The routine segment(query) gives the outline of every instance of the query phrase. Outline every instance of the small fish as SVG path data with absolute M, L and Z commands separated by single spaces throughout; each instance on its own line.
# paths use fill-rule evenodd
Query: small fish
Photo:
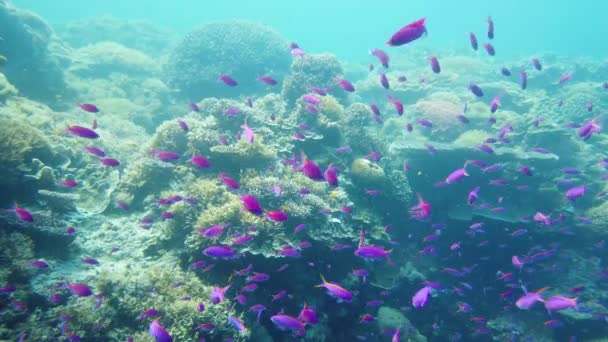
M 354 92 L 355 90 L 355 88 L 353 84 L 349 81 L 345 79 L 339 78 L 338 77 L 337 82 L 339 87 L 348 92 Z
M 520 71 L 520 85 L 522 90 L 525 90 L 527 87 L 527 81 L 528 79 L 527 74 L 524 70 Z
M 85 149 L 86 150 L 90 153 L 96 156 L 100 157 L 104 157 L 106 156 L 105 152 L 101 149 L 93 146 L 86 146 Z
M 420 194 L 417 194 L 418 200 L 418 204 L 410 209 L 409 214 L 410 212 L 410 217 L 411 217 L 417 220 L 422 221 L 426 219 L 430 216 L 431 212 L 431 205 L 423 200 L 423 199 Z
M 425 22 L 425 18 L 422 18 L 403 27 L 400 30 L 393 34 L 386 44 L 389 46 L 400 46 L 414 41 L 420 38 L 423 34 L 427 33 Z
M 223 183 L 229 188 L 234 190 L 239 189 L 239 185 L 237 181 L 234 179 L 228 176 L 228 174 L 223 172 L 219 174 L 219 180 Z
M 270 318 L 273 323 L 279 328 L 283 330 L 293 331 L 296 335 L 296 336 L 300 336 L 304 334 L 305 330 L 305 325 L 296 318 L 294 317 L 282 314 L 277 314 Z
M 429 60 L 431 67 L 432 71 L 437 74 L 441 72 L 441 68 L 438 60 L 436 56 L 433 56 L 429 58 Z
M 15 201 L 15 208 L 9 211 L 14 211 L 17 216 L 18 216 L 20 220 L 27 222 L 33 222 L 33 216 L 29 210 L 19 207 L 17 203 Z
M 487 35 L 489 39 L 493 39 L 494 37 L 494 23 L 491 17 L 489 16 L 487 19 L 488 26 Z
M 86 127 L 74 125 L 75 126 L 67 126 L 66 131 L 74 135 L 82 138 L 91 139 L 95 139 L 99 138 L 99 135 L 93 130 Z
M 243 128 L 243 135 L 248 143 L 253 143 L 255 139 L 255 136 L 252 128 L 247 125 L 247 123 L 245 123 L 240 127 Z
M 232 248 L 233 247 L 222 245 L 216 245 L 208 247 L 207 248 L 203 250 L 203 255 L 204 254 L 209 257 L 219 259 L 230 259 L 234 258 L 238 255 L 237 254 Z
M 68 281 L 67 285 L 68 289 L 75 295 L 78 297 L 85 297 L 90 296 L 92 295 L 92 291 L 86 284 L 82 283 L 69 283 Z
M 232 87 L 236 87 L 238 84 L 238 82 L 230 76 L 225 74 L 221 74 L 219 77 L 219 80 L 223 82 L 226 85 Z
M 369 51 L 370 54 L 376 57 L 377 57 L 381 64 L 384 68 L 389 68 L 389 63 L 390 59 L 388 55 L 382 50 L 378 49 L 373 49 Z
M 506 77 L 512 76 L 511 75 L 511 73 L 509 69 L 505 67 L 502 67 L 501 70 L 501 74 Z
M 416 308 L 420 308 L 426 305 L 429 296 L 431 291 L 431 287 L 427 286 L 424 286 L 424 287 L 417 291 L 412 298 L 412 305 Z
M 189 103 L 188 105 L 192 110 L 192 111 L 196 112 L 200 112 L 200 110 L 197 104 L 193 102 Z
M 77 106 L 84 111 L 91 113 L 98 113 L 99 111 L 98 107 L 96 105 L 87 103 L 77 103 Z
M 31 262 L 30 261 L 30 265 L 36 268 L 41 269 L 45 269 L 49 267 L 48 263 L 44 262 L 46 261 L 39 260 L 35 260 Z
M 469 38 L 470 44 L 473 50 L 477 51 L 478 49 L 478 42 L 476 37 L 474 33 L 473 32 L 469 32 Z
M 271 211 L 267 211 L 265 212 L 267 217 L 273 221 L 278 222 L 283 222 L 287 220 L 288 218 L 288 216 L 286 212 L 279 210 L 275 210 Z
M 81 261 L 86 264 L 93 265 L 98 265 L 100 264 L 98 260 L 97 260 L 93 258 L 87 257 L 85 258 L 81 258 Z
M 352 293 L 339 285 L 335 283 L 327 282 L 322 274 L 321 276 L 322 284 L 315 286 L 318 287 L 324 287 L 326 290 L 328 295 L 335 298 L 340 302 L 351 302 L 353 298 Z
M 156 318 L 150 323 L 149 330 L 149 335 L 155 338 L 156 342 L 173 342 L 173 338 L 171 336 L 167 331 L 160 323 L 160 318 Z
M 479 97 L 483 97 L 484 94 L 483 91 L 478 85 L 474 84 L 470 84 L 468 88 L 475 96 Z
M 186 132 L 190 131 L 189 130 L 189 128 L 186 122 L 182 120 L 179 120 L 178 118 L 177 122 L 180 128 L 181 129 Z
M 484 48 L 489 56 L 495 56 L 495 49 L 493 45 L 489 43 L 485 43 L 484 45 L 483 43 Z
M 100 158 L 99 161 L 104 165 L 110 167 L 116 167 L 120 165 L 120 163 L 117 159 L 106 157 L 104 158 Z
M 174 161 L 179 159 L 180 155 L 179 154 L 175 152 L 159 150 L 153 149 L 148 152 L 148 154 L 158 160 L 165 162 Z
M 390 85 L 385 73 L 381 73 L 380 76 L 380 83 L 384 89 L 390 89 Z
M 564 310 L 570 308 L 577 308 L 577 298 L 570 298 L 563 296 L 558 295 L 550 298 L 544 301 L 545 308 L 550 312 L 554 312 Z
M 276 85 L 278 82 L 276 80 L 269 76 L 261 76 L 256 79 L 264 84 L 269 85 Z

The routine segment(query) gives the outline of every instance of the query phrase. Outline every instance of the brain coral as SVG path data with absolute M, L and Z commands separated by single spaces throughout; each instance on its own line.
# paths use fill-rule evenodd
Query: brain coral
M 170 86 L 178 88 L 183 95 L 195 100 L 205 96 L 215 96 L 222 97 L 250 94 L 264 88 L 255 78 L 264 75 L 268 75 L 279 81 L 284 77 L 288 70 L 291 59 L 288 48 L 288 42 L 271 28 L 261 24 L 237 20 L 210 23 L 200 27 L 189 33 L 173 51 L 164 67 L 165 79 Z M 239 82 L 238 90 L 230 89 L 217 80 L 220 74 L 228 74 Z

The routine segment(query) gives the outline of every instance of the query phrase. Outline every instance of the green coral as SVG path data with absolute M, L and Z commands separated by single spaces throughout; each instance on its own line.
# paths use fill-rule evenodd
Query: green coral
M 403 333 L 401 334 L 407 334 L 409 340 L 416 342 L 427 342 L 427 338 L 420 334 L 407 318 L 399 310 L 382 305 L 378 311 L 377 318 L 379 332 L 382 333 L 387 330 L 392 330 L 399 328 Z
M 252 144 L 242 139 L 233 144 L 227 145 L 218 145 L 210 148 L 210 156 L 212 156 L 220 169 L 255 168 L 260 168 L 277 159 L 277 153 L 270 145 L 266 145 L 261 137 L 257 137 Z

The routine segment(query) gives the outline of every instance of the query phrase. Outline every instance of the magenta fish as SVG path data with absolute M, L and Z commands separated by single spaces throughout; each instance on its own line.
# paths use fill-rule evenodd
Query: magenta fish
M 67 286 L 70 291 L 75 295 L 79 297 L 85 297 L 90 296 L 92 295 L 92 291 L 86 284 L 82 283 L 67 283 Z
M 73 125 L 75 126 L 67 126 L 66 131 L 76 136 L 89 139 L 95 139 L 99 138 L 99 135 L 93 130 L 89 128 L 81 126 Z
M 288 214 L 283 211 L 279 210 L 275 210 L 273 211 L 266 211 L 266 213 L 267 217 L 276 222 L 283 222 L 287 220 L 288 218 Z
M 594 118 L 586 122 L 577 130 L 577 134 L 585 141 L 592 137 L 592 135 L 601 131 L 601 127 L 596 122 L 597 118 Z
M 378 259 L 387 258 L 392 251 L 393 250 L 385 250 L 379 246 L 370 245 L 366 246 L 361 246 L 353 252 L 355 255 L 365 259 Z
M 500 106 L 501 105 L 500 100 L 500 95 L 498 95 L 494 97 L 490 104 L 490 107 L 491 113 L 495 113 Z
M 423 34 L 427 33 L 425 22 L 426 17 L 402 27 L 399 31 L 398 31 L 385 43 L 389 46 L 400 46 L 414 41 L 420 38 Z
M 187 105 L 195 112 L 199 112 L 200 110 L 197 104 L 193 102 L 192 102 Z
M 486 43 L 483 45 L 485 50 L 486 50 L 487 54 L 491 56 L 495 56 L 495 49 L 493 45 L 489 43 Z
M 389 68 L 389 63 L 390 59 L 388 55 L 382 50 L 378 49 L 373 49 L 368 52 L 372 55 L 377 57 L 381 64 L 384 68 Z
M 225 74 L 221 74 L 219 77 L 219 81 L 220 80 L 226 85 L 232 87 L 236 87 L 238 84 L 238 82 L 230 76 Z
M 85 103 L 78 103 L 77 106 L 84 111 L 91 113 L 95 113 L 99 112 L 99 110 L 97 106 L 93 104 Z
M 506 67 L 502 67 L 501 70 L 501 74 L 506 77 L 512 76 L 511 75 L 511 74 L 510 70 Z
M 167 331 L 160 323 L 160 318 L 156 318 L 150 323 L 149 330 L 149 335 L 155 338 L 156 342 L 173 342 L 173 338 L 171 336 Z
M 459 181 L 465 177 L 468 176 L 466 169 L 468 162 L 465 162 L 464 167 L 453 171 L 446 177 L 445 182 L 447 184 L 453 184 Z
M 247 123 L 243 123 L 245 124 L 241 125 L 241 128 L 243 128 L 243 135 L 245 139 L 248 143 L 253 143 L 255 139 L 255 136 L 252 128 L 247 125 Z
M 338 177 L 339 169 L 330 164 L 327 168 L 324 174 L 325 179 L 330 186 L 338 186 Z
M 257 78 L 258 80 L 259 81 L 267 85 L 276 85 L 278 82 L 276 80 L 269 76 L 262 76 Z
M 229 188 L 234 189 L 234 190 L 239 189 L 239 185 L 237 181 L 234 179 L 228 176 L 227 173 L 222 172 L 222 173 L 219 174 L 219 180 L 223 183 Z
M 252 214 L 256 215 L 260 215 L 264 212 L 263 211 L 256 197 L 252 195 L 246 194 L 241 196 L 241 202 L 242 200 L 244 210 Z
M 542 70 L 542 66 L 538 58 L 533 58 L 531 61 L 531 62 L 533 66 L 537 71 L 541 71 Z
M 159 150 L 153 149 L 154 150 L 150 150 L 148 154 L 152 157 L 156 158 L 158 160 L 165 162 L 174 161 L 179 159 L 180 155 L 179 154 L 175 152 Z
M 577 308 L 577 298 L 570 298 L 563 296 L 557 295 L 550 298 L 544 301 L 545 308 L 550 312 L 560 311 L 565 309 L 572 308 Z
M 324 287 L 326 290 L 328 295 L 335 298 L 340 302 L 351 302 L 353 298 L 352 294 L 347 290 L 339 285 L 335 283 L 327 282 L 323 275 L 321 273 L 322 284 L 315 286 L 318 287 Z
M 310 179 L 315 180 L 323 180 L 324 178 L 322 171 L 316 163 L 312 161 L 307 159 L 305 155 L 302 152 L 302 171 L 304 175 Z
M 567 200 L 573 202 L 577 200 L 579 198 L 584 196 L 585 194 L 585 189 L 586 191 L 585 185 L 581 185 L 569 189 L 565 192 L 565 196 Z
M 548 288 L 542 288 L 535 292 L 529 292 L 523 295 L 523 296 L 516 300 L 515 304 L 519 309 L 523 310 L 527 310 L 531 308 L 536 302 L 542 302 L 543 300 L 541 296 L 541 294 Z
M 494 37 L 494 23 L 491 17 L 489 16 L 487 19 L 488 26 L 487 35 L 489 39 L 493 39 Z
M 317 313 L 310 307 L 305 303 L 303 307 L 298 316 L 298 320 L 304 324 L 313 325 L 317 324 L 319 321 Z
M 105 157 L 105 152 L 99 148 L 92 146 L 86 146 L 85 149 L 86 150 L 90 153 L 96 156 L 101 157 Z
M 387 78 L 385 73 L 381 73 L 380 76 L 380 84 L 384 87 L 382 88 L 389 89 L 390 87 L 389 82 Z
M 59 186 L 60 185 L 67 188 L 76 188 L 74 187 L 78 186 L 78 182 L 72 179 L 68 179 L 70 180 L 63 180 L 59 182 Z
M 565 73 L 559 78 L 558 82 L 560 85 L 563 84 L 568 81 L 572 79 L 573 74 L 571 73 Z
M 39 269 L 45 269 L 49 267 L 49 266 L 45 261 L 39 260 L 35 260 L 31 262 L 30 261 L 31 266 L 32 266 Z
M 438 60 L 436 56 L 433 56 L 429 58 L 429 60 L 431 67 L 432 71 L 437 74 L 441 72 L 441 68 Z
M 198 168 L 207 168 L 211 166 L 211 164 L 209 160 L 204 156 L 193 153 L 192 157 L 188 161 L 194 166 Z
M 417 291 L 413 297 L 412 298 L 412 305 L 416 308 L 420 308 L 426 305 L 429 296 L 432 288 L 428 286 L 424 286 L 424 287 Z
M 469 32 L 469 38 L 470 44 L 473 50 L 477 51 L 478 49 L 478 42 L 476 37 L 474 33 L 473 32 Z
M 28 222 L 33 222 L 33 217 L 31 213 L 27 210 L 18 206 L 18 205 L 15 201 L 15 208 L 9 211 L 14 211 L 17 216 L 23 221 Z
M 216 246 L 211 246 L 203 250 L 203 253 L 207 256 L 212 258 L 223 259 L 227 259 L 234 258 L 238 255 L 237 254 L 230 246 L 218 245 L 214 245 Z
M 527 81 L 528 79 L 527 74 L 524 70 L 520 71 L 520 85 L 522 90 L 525 90 L 527 87 Z
M 271 317 L 271 320 L 279 329 L 289 331 L 293 331 L 296 336 L 300 336 L 304 334 L 305 330 L 305 325 L 296 318 L 288 315 L 282 314 L 278 314 Z
M 106 157 L 104 158 L 100 158 L 99 161 L 104 165 L 110 167 L 116 167 L 120 165 L 120 163 L 117 159 Z
M 345 79 L 338 78 L 337 81 L 338 85 L 344 90 L 348 92 L 354 92 L 355 90 L 355 88 L 353 84 L 349 81 Z

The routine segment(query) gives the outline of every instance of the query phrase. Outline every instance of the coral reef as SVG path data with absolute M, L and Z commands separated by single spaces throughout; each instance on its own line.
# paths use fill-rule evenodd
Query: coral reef
M 167 52 L 170 47 L 176 43 L 179 35 L 167 28 L 157 26 L 149 22 L 141 20 L 129 20 L 108 16 L 95 16 L 88 18 L 84 18 L 68 23 L 59 30 L 58 34 L 73 47 L 80 48 L 101 42 L 112 41 L 131 48 L 142 51 L 151 56 L 157 57 L 162 55 Z
M 378 325 L 379 332 L 382 333 L 387 330 L 393 330 L 398 328 L 402 331 L 404 335 L 407 334 L 408 338 L 416 342 L 424 342 L 428 340 L 416 330 L 416 329 L 410 322 L 399 310 L 386 306 L 381 306 L 378 311 L 377 317 Z
M 2 102 L 9 97 L 15 95 L 19 92 L 18 91 L 6 78 L 3 73 L 0 73 L 0 102 Z
M 174 49 L 164 67 L 165 80 L 171 87 L 176 88 L 186 97 L 192 100 L 198 99 L 202 96 L 216 96 L 233 97 L 256 93 L 262 89 L 261 83 L 255 79 L 261 75 L 269 75 L 280 83 L 289 69 L 290 57 L 288 47 L 288 42 L 277 33 L 267 26 L 251 22 L 237 20 L 210 23 L 202 26 L 189 33 Z M 234 78 L 240 84 L 234 89 L 229 89 L 217 79 L 222 74 L 227 74 Z
M 293 106 L 298 98 L 302 95 L 310 92 L 310 87 L 324 88 L 329 87 L 335 88 L 336 78 L 344 74 L 344 70 L 340 62 L 335 55 L 327 53 L 322 54 L 307 54 L 299 58 L 295 58 L 292 64 L 290 73 L 283 83 L 282 94 L 283 98 L 287 101 L 290 106 Z M 343 91 L 337 90 L 335 96 L 340 100 L 344 100 L 345 96 Z
M 65 87 L 62 68 L 62 60 L 53 54 L 51 50 L 51 42 L 56 38 L 52 29 L 42 18 L 31 12 L 13 7 L 6 1 L 0 1 L 0 36 L 4 40 L 0 46 L 0 52 L 7 60 L 3 68 L 3 72 L 10 82 L 20 89 L 20 93 L 26 96 L 49 103 L 56 103 L 57 97 L 64 93 Z

